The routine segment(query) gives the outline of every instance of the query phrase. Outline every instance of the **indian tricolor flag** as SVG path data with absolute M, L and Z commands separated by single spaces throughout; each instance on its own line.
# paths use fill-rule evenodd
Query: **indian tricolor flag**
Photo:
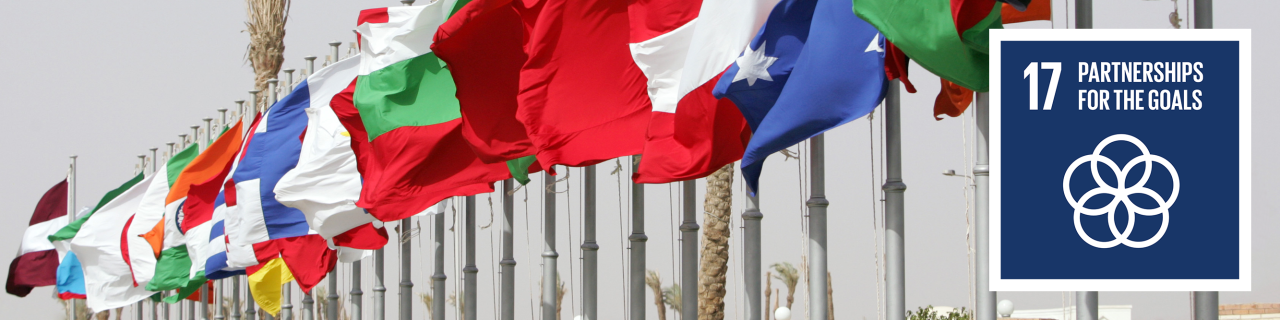
M 354 150 L 361 165 L 364 179 L 362 191 L 358 204 L 382 221 L 392 221 L 418 214 L 439 201 L 452 196 L 464 196 L 493 191 L 492 183 L 510 177 L 506 163 L 484 163 L 472 150 L 462 135 L 460 110 L 450 72 L 430 49 L 436 30 L 448 17 L 456 1 L 440 0 L 424 6 L 396 7 L 365 10 L 361 12 L 356 30 L 360 35 L 361 58 L 357 79 L 351 88 L 336 96 L 330 104 L 352 136 Z
M 193 145 L 174 155 L 156 175 L 161 177 L 156 183 L 155 190 L 165 195 L 160 208 L 148 207 L 147 214 L 154 214 L 158 208 L 163 220 L 151 224 L 148 232 L 138 234 L 150 243 L 153 253 L 159 257 L 155 267 L 154 278 L 148 283 L 148 289 L 154 291 L 169 290 L 187 287 L 191 275 L 189 273 L 191 261 L 185 245 L 185 235 L 178 229 L 182 214 L 181 209 L 191 183 L 196 179 L 181 179 L 184 171 L 199 154 L 198 145 Z

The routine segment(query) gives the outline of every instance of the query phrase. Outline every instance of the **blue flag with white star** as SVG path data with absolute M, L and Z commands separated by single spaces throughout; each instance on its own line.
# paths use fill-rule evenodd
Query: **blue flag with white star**
M 718 98 L 728 98 L 737 105 L 753 132 L 741 164 L 744 178 L 753 193 L 758 190 L 758 181 L 765 159 L 769 155 L 870 113 L 883 99 L 886 83 L 884 70 L 883 41 L 876 28 L 854 15 L 847 0 L 783 0 L 777 4 L 756 36 L 743 53 L 720 79 L 712 93 Z

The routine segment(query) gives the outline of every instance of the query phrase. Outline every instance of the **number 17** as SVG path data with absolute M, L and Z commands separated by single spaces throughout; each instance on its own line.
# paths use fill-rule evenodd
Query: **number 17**
M 1059 80 L 1061 69 L 1061 62 L 1045 62 L 1039 63 L 1035 62 L 1031 62 L 1025 70 L 1023 75 L 1025 79 L 1029 78 L 1029 96 L 1030 110 L 1037 110 L 1038 103 L 1038 79 L 1039 69 L 1052 69 L 1052 75 L 1044 104 L 1042 110 L 1051 110 Z

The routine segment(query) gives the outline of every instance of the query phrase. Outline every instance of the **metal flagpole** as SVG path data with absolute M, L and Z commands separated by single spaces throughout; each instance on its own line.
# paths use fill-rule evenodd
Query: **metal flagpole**
M 1098 310 L 1098 293 L 1095 291 L 1083 291 L 1081 292 L 1076 292 L 1077 307 L 1076 320 L 1097 320 Z M 1075 29 L 1092 29 L 1092 24 L 1093 20 L 1092 13 L 1092 0 L 1075 0 Z
M 763 310 L 761 303 L 762 290 L 761 285 L 761 222 L 763 215 L 759 210 L 759 195 L 752 196 L 752 191 L 748 191 L 746 201 L 746 208 L 742 215 L 745 229 L 744 236 L 744 285 L 746 293 L 746 320 L 757 320 L 768 319 L 761 316 L 770 310 Z
M 627 238 L 631 243 L 629 279 L 630 290 L 629 294 L 630 320 L 645 320 L 646 302 L 645 303 L 646 247 L 647 237 L 644 233 L 644 184 L 639 184 L 632 181 L 632 234 Z M 642 157 L 639 155 L 631 156 L 632 172 L 637 170 Z
M 596 241 L 596 167 L 593 165 L 583 168 L 584 173 L 583 198 L 583 230 L 584 234 L 583 243 L 580 247 L 582 251 L 583 263 L 583 320 L 597 320 L 598 274 L 597 268 L 598 264 L 598 254 L 599 246 Z
M 314 304 L 314 300 L 311 293 L 305 291 L 302 300 L 302 320 L 314 320 L 314 310 L 313 308 Z
M 258 90 L 251 90 L 248 92 L 252 95 L 251 106 L 251 110 L 246 110 L 246 112 L 249 116 L 250 121 L 256 120 L 257 113 L 261 112 L 262 105 L 261 107 L 258 100 L 261 92 Z
M 241 320 L 241 312 L 239 308 L 240 303 L 239 296 L 240 287 L 239 284 L 239 276 L 231 276 L 230 279 L 232 287 L 231 294 L 231 302 L 230 306 L 231 316 L 230 315 L 231 320 Z
M 899 80 L 891 80 L 885 98 L 886 181 L 882 188 L 885 193 L 885 227 L 886 299 L 886 320 L 905 320 L 905 246 L 904 223 L 904 194 L 907 187 L 901 177 L 901 152 L 900 103 Z M 822 274 L 817 282 L 825 284 L 825 274 Z M 825 300 L 822 305 L 813 308 L 826 311 Z M 825 290 L 817 294 L 811 291 L 811 295 L 827 296 Z M 810 225 L 811 234 L 816 232 L 812 221 Z M 814 165 L 815 171 L 822 170 L 820 165 Z M 811 275 L 811 283 L 815 279 Z
M 326 319 L 338 319 L 338 302 L 339 296 L 337 292 L 337 265 L 335 268 L 328 273 L 328 289 L 327 295 L 325 298 L 328 302 L 325 307 L 325 313 Z
M 180 140 L 180 149 L 185 149 L 188 145 L 187 134 L 183 133 L 185 134 L 179 134 Z M 171 158 L 176 154 L 177 150 L 174 150 L 176 151 L 170 154 L 170 158 Z
M 286 73 L 286 82 L 283 87 L 286 95 L 293 90 L 294 81 L 293 76 L 295 69 L 289 68 L 291 69 L 286 69 L 280 70 Z
M 158 152 L 159 148 L 150 148 L 151 153 L 152 163 L 151 170 L 153 174 L 158 170 L 157 163 L 159 159 L 158 156 Z M 158 320 L 158 316 L 156 302 L 152 301 L 150 310 L 152 320 Z M 143 320 L 142 310 L 141 310 L 144 306 L 145 299 L 139 302 L 139 314 L 137 318 L 139 320 Z
M 809 258 L 808 265 L 809 311 L 811 319 L 828 319 L 827 272 L 827 242 L 826 229 L 828 201 L 825 197 L 824 142 L 824 135 L 820 134 L 810 139 L 810 198 L 806 203 L 809 209 Z
M 698 240 L 697 233 L 700 228 L 696 221 L 696 180 L 682 181 L 684 222 L 678 227 L 682 234 L 681 239 L 681 306 L 681 320 L 698 320 L 698 268 L 699 264 L 698 257 Z
M 363 315 L 362 306 L 363 301 L 362 300 L 363 291 L 361 289 L 361 267 L 362 261 L 358 260 L 351 263 L 352 277 L 352 287 L 350 292 L 352 309 L 351 313 L 352 315 L 351 320 L 361 320 Z
M 161 307 L 164 319 L 168 320 L 171 316 L 171 311 L 169 303 L 161 303 Z M 165 144 L 169 149 L 168 154 L 168 158 L 172 158 L 176 151 L 174 142 L 169 142 Z M 167 292 L 160 292 L 161 297 L 163 298 L 167 296 Z M 185 135 L 180 135 L 181 139 L 183 139 L 179 141 L 185 141 Z M 181 307 L 180 301 L 178 306 Z
M 69 217 L 69 221 L 74 221 L 78 218 L 76 215 L 76 183 L 77 155 L 70 156 L 71 162 L 68 178 L 69 190 L 67 214 Z M 72 306 L 70 312 L 72 320 L 81 320 L 80 314 L 77 311 L 84 303 L 83 299 L 72 299 Z
M 378 248 L 374 253 L 374 284 L 373 288 L 374 294 L 373 298 L 374 304 L 373 312 L 374 320 L 385 320 L 385 295 L 386 289 L 383 282 L 384 276 L 384 252 L 383 248 Z
M 432 320 L 445 320 L 446 312 L 446 292 L 445 284 L 447 277 L 444 271 L 444 213 L 438 213 L 433 216 L 434 221 L 433 225 L 434 245 L 434 273 L 432 277 L 432 283 L 431 287 L 433 294 Z M 404 314 L 407 304 L 402 281 L 401 320 L 412 320 Z M 407 239 L 402 239 L 401 252 L 407 252 L 408 246 Z M 402 279 L 406 278 L 404 269 L 407 268 L 406 262 L 404 262 L 406 258 L 402 256 Z M 403 223 L 402 232 L 407 232 L 408 225 Z
M 252 292 L 249 287 L 247 280 L 248 275 L 243 275 L 246 279 L 245 298 L 246 296 L 245 303 L 246 306 L 245 311 L 245 320 L 255 320 L 257 313 L 255 304 L 255 300 L 253 299 Z
M 551 168 L 544 171 L 544 208 L 543 231 L 544 239 L 543 266 L 541 305 L 541 320 L 556 320 L 556 304 L 558 292 L 558 269 L 557 262 L 558 254 L 556 250 L 556 195 L 552 187 L 554 178 L 549 172 Z
M 412 320 L 412 290 L 413 284 L 411 280 L 411 243 L 409 237 L 412 217 L 401 219 L 399 237 L 400 251 L 399 314 L 399 320 Z M 436 274 L 433 279 L 437 276 L 444 277 L 443 270 L 443 213 L 437 213 L 435 218 L 437 226 L 436 243 Z M 435 284 L 435 305 L 432 310 L 439 315 L 437 319 L 444 320 L 444 288 L 443 278 L 439 278 Z
M 1193 320 L 1206 320 L 1204 319 L 1217 320 L 1219 317 L 1218 309 L 1219 297 L 1218 292 L 1214 291 L 1197 291 L 1193 293 L 1194 311 L 1195 316 Z M 1194 27 L 1197 29 L 1213 29 L 1213 4 L 1212 0 L 1194 0 Z
M 975 98 L 975 108 L 977 133 L 975 148 L 976 161 L 973 170 L 976 202 L 975 225 L 976 238 L 974 243 L 976 252 L 975 263 L 975 282 L 976 312 L 977 320 L 996 320 L 998 316 L 996 311 L 997 293 L 989 290 L 989 224 L 989 153 L 988 149 L 989 133 L 989 92 L 977 92 Z
M 501 320 L 514 320 L 514 282 L 515 278 L 514 269 L 517 263 L 513 255 L 513 224 L 514 198 L 512 193 L 514 189 L 515 179 L 508 179 L 503 182 L 502 204 L 503 208 L 502 258 L 499 263 L 501 270 L 501 298 L 500 302 L 501 308 Z M 589 318 L 586 320 L 594 320 L 594 318 Z
M 477 317 L 476 313 L 477 309 L 477 279 L 478 269 L 475 263 L 475 222 L 476 218 L 475 201 L 475 196 L 467 196 L 465 199 L 465 249 L 466 260 L 463 268 L 464 286 L 463 298 L 461 301 L 464 311 L 464 318 L 468 320 L 475 320 Z

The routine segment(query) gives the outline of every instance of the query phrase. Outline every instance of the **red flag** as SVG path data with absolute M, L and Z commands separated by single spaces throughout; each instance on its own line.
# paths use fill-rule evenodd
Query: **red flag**
M 935 100 L 934 110 L 935 120 L 942 120 L 940 115 L 945 114 L 951 117 L 959 117 L 967 108 L 972 102 L 974 93 L 973 91 L 941 78 L 941 89 Z
M 520 70 L 517 119 L 522 122 L 537 151 L 538 160 L 545 168 L 553 165 L 584 166 L 623 156 L 638 154 L 644 149 L 646 128 L 649 122 L 651 106 L 647 95 L 646 77 L 635 64 L 628 46 L 628 21 L 626 1 L 616 0 L 522 0 L 511 3 L 524 27 L 524 51 L 527 56 Z
M 1002 4 L 1001 15 L 1004 24 L 1041 20 L 1051 20 L 1052 7 L 1051 0 L 1036 0 L 1028 4 L 1025 11 L 1019 11 L 1011 5 L 1007 3 Z
M 32 291 L 34 287 L 55 285 L 57 281 L 57 269 L 60 262 L 58 254 L 48 237 L 68 224 L 67 214 L 68 186 L 67 180 L 63 180 L 48 190 L 40 199 L 24 233 L 18 256 L 11 262 L 6 283 L 6 292 L 19 297 L 24 297 Z
M 887 79 L 891 80 L 899 78 L 909 94 L 918 92 L 908 78 L 909 57 L 889 40 L 885 39 L 885 67 Z

